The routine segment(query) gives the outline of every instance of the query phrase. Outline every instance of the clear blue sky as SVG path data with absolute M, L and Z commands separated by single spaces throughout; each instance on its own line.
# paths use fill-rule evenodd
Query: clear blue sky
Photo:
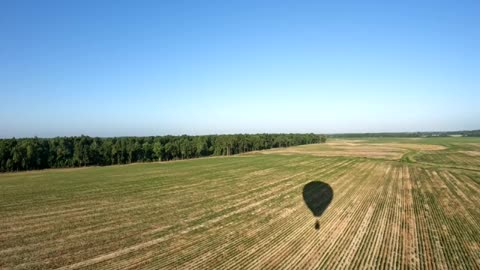
M 480 129 L 480 1 L 230 1 L 36 1 L 0 0 L 0 137 L 85 135 L 96 136 L 280 132 L 367 132 Z

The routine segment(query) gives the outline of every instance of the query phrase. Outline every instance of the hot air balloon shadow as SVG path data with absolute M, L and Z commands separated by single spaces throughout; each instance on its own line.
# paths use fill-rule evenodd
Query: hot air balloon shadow
M 324 212 L 327 208 L 331 202 L 333 198 L 333 191 L 331 187 L 327 184 L 323 182 L 319 181 L 311 181 L 304 186 L 303 191 L 303 198 L 306 204 L 316 219 L 315 225 L 315 229 L 319 231 L 320 225 L 318 219 Z

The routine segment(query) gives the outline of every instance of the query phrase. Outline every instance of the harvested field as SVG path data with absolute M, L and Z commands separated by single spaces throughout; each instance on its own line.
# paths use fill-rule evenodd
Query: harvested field
M 430 139 L 379 142 L 375 140 L 334 141 L 323 145 L 312 145 L 272 150 L 237 156 L 157 163 L 64 170 L 54 170 L 0 174 L 0 269 L 42 269 L 46 268 L 79 269 L 334 269 L 342 268 L 353 269 L 480 269 L 480 158 L 461 151 L 479 151 L 474 141 L 462 142 L 461 138 L 439 140 Z M 333 189 L 333 199 L 326 210 L 318 219 L 320 225 L 318 230 L 314 229 L 315 218 L 305 204 L 302 194 L 303 186 L 312 181 L 323 181 Z M 412 155 L 408 162 L 401 157 L 406 154 Z
M 459 151 L 460 153 L 467 154 L 467 155 L 475 157 L 480 156 L 480 151 Z
M 413 139 L 409 142 L 399 143 L 393 142 L 375 143 L 364 140 L 335 140 L 324 144 L 310 145 L 306 145 L 276 149 L 260 152 L 264 154 L 282 154 L 286 155 L 305 154 L 317 156 L 332 157 L 361 157 L 382 159 L 399 160 L 405 154 L 411 151 L 435 151 L 447 149 L 446 147 L 441 145 L 427 144 L 415 144 Z

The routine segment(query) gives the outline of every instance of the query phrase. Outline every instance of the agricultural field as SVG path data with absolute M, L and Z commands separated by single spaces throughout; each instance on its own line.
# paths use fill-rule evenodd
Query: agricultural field
M 274 149 L 224 157 L 216 157 L 179 161 L 70 169 L 60 169 L 0 174 L 0 269 L 210 269 L 480 269 L 480 138 L 402 138 L 374 139 L 331 139 L 326 143 Z M 314 216 L 306 204 L 304 186 L 318 180 L 331 188 L 331 197 L 319 216 Z

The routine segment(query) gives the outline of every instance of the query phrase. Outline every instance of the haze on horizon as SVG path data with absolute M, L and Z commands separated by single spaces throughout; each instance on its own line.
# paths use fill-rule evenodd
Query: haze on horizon
M 102 136 L 141 136 L 173 134 L 262 133 L 314 132 L 319 133 L 437 131 L 480 129 L 480 16 L 480 1 L 402 1 L 395 3 L 380 1 L 345 1 L 330 3 L 314 1 L 101 1 L 2 1 L 0 5 L 0 88 L 2 100 L 0 108 L 0 137 L 46 137 L 79 135 Z

